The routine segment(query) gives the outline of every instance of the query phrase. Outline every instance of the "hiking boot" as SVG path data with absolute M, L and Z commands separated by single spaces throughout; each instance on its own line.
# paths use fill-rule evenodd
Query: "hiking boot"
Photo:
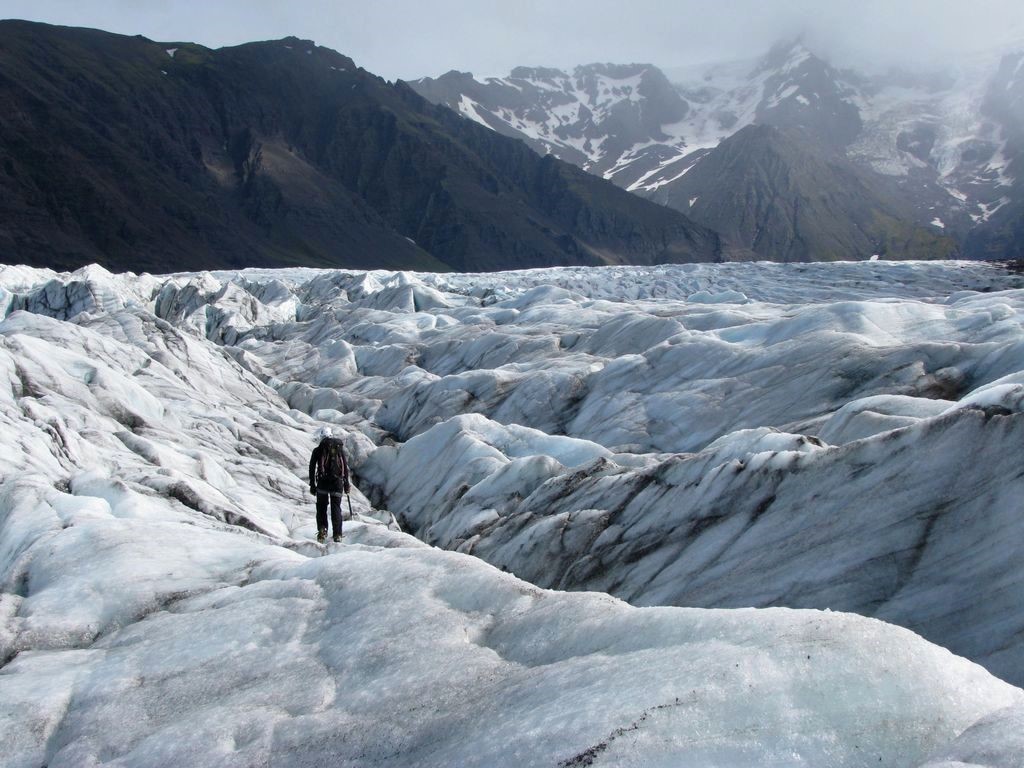
M 333 537 L 333 541 L 337 543 L 342 541 L 342 534 L 340 533 L 336 533 Z
M 324 543 L 326 539 L 327 533 L 327 529 L 318 530 L 317 537 L 317 543 Z

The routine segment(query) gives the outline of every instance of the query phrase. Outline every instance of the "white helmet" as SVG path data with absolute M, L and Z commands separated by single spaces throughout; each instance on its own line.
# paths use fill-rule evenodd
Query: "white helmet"
M 328 426 L 320 426 L 316 431 L 314 435 L 314 439 L 316 442 L 320 442 L 324 439 L 333 437 L 332 429 Z

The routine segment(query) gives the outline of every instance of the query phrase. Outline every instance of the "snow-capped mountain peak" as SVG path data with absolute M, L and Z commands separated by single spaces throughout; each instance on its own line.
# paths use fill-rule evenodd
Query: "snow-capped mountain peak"
M 704 223 L 692 201 L 711 198 L 710 190 L 694 190 L 683 178 L 724 140 L 753 125 L 771 125 L 832 155 L 831 161 L 862 177 L 872 197 L 870 204 L 888 223 L 872 238 L 881 252 L 892 241 L 921 242 L 920 236 L 893 235 L 916 226 L 949 238 L 948 242 L 927 245 L 915 258 L 964 252 L 973 256 L 1012 256 L 1023 252 L 1016 223 L 1024 214 L 1024 193 L 1017 191 L 1024 150 L 1024 54 L 1010 50 L 989 51 L 951 63 L 946 72 L 861 72 L 838 67 L 800 38 L 780 42 L 760 58 L 662 70 L 652 65 L 591 64 L 571 71 L 519 67 L 508 77 L 477 81 L 446 76 L 413 84 L 423 95 L 503 133 L 522 138 L 542 154 L 553 154 L 634 192 L 676 208 Z M 798 226 L 791 222 L 767 239 L 784 245 Z M 755 242 L 737 243 L 767 258 L 786 258 L 779 251 L 758 251 Z M 842 258 L 867 258 L 864 252 L 841 251 Z M 748 191 L 739 189 L 736 200 L 749 199 Z M 818 195 L 826 190 L 804 190 L 800 194 Z
M 803 42 L 802 37 L 791 40 L 781 41 L 773 46 L 759 61 L 758 70 L 789 72 L 799 67 L 805 62 L 812 60 L 821 61 Z
M 827 64 L 799 41 L 774 48 L 759 61 L 742 63 L 727 73 L 727 83 L 718 82 L 719 69 L 685 73 L 696 79 L 672 82 L 661 69 L 651 64 L 594 63 L 575 67 L 571 73 L 546 67 L 516 67 L 508 77 L 478 80 L 465 73 L 450 72 L 436 79 L 428 78 L 411 83 L 427 99 L 450 106 L 465 116 L 506 134 L 523 138 L 542 154 L 554 154 L 633 191 L 649 194 L 681 177 L 703 153 L 727 136 L 757 121 L 787 126 L 823 123 L 820 131 L 843 143 L 859 123 L 855 109 L 848 99 L 852 91 Z
M 451 72 L 436 79 L 427 78 L 412 83 L 413 87 L 430 100 L 450 106 L 465 116 L 504 134 L 522 138 L 542 154 L 553 154 L 606 178 L 626 179 L 626 168 L 650 159 L 656 164 L 665 159 L 665 149 L 671 158 L 685 154 L 686 142 L 675 128 L 688 113 L 689 105 L 658 68 L 649 64 L 626 64 L 596 63 L 575 67 L 571 74 L 551 67 L 517 67 L 506 77 L 477 80 L 468 74 Z M 633 180 L 650 169 L 646 167 L 633 169 Z

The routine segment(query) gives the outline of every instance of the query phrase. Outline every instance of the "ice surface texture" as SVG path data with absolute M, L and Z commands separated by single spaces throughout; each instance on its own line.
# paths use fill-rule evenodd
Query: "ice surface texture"
M 1020 529 L 1021 293 L 997 266 L 873 263 L 832 267 L 759 265 L 543 271 L 498 276 L 291 272 L 136 277 L 90 268 L 68 276 L 18 268 L 0 269 L 0 435 L 0 746 L 14 766 L 299 765 L 677 765 L 710 766 L 1011 765 L 1019 759 L 1022 692 L 905 629 L 849 614 L 810 610 L 632 607 L 611 596 L 546 591 L 463 554 L 437 551 L 388 526 L 387 506 L 426 541 L 469 550 L 541 585 L 605 589 L 638 604 L 769 605 L 846 608 L 905 624 L 1009 677 L 1019 668 L 1020 579 L 1013 556 Z M 346 545 L 318 547 L 304 473 L 316 425 L 334 424 L 354 459 L 356 520 L 346 523 Z

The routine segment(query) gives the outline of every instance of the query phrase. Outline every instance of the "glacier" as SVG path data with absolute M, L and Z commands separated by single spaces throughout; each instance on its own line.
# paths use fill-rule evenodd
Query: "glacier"
M 372 765 L 1019 766 L 1024 622 L 1019 551 L 1024 470 L 1017 459 L 1024 432 L 1024 279 L 1000 264 L 875 262 L 825 265 L 737 264 L 555 269 L 479 275 L 297 270 L 253 270 L 160 276 L 0 267 L 0 660 L 0 743 L 11 766 Z M 325 423 L 342 435 L 357 485 L 343 545 L 319 545 L 304 476 L 314 430 Z

